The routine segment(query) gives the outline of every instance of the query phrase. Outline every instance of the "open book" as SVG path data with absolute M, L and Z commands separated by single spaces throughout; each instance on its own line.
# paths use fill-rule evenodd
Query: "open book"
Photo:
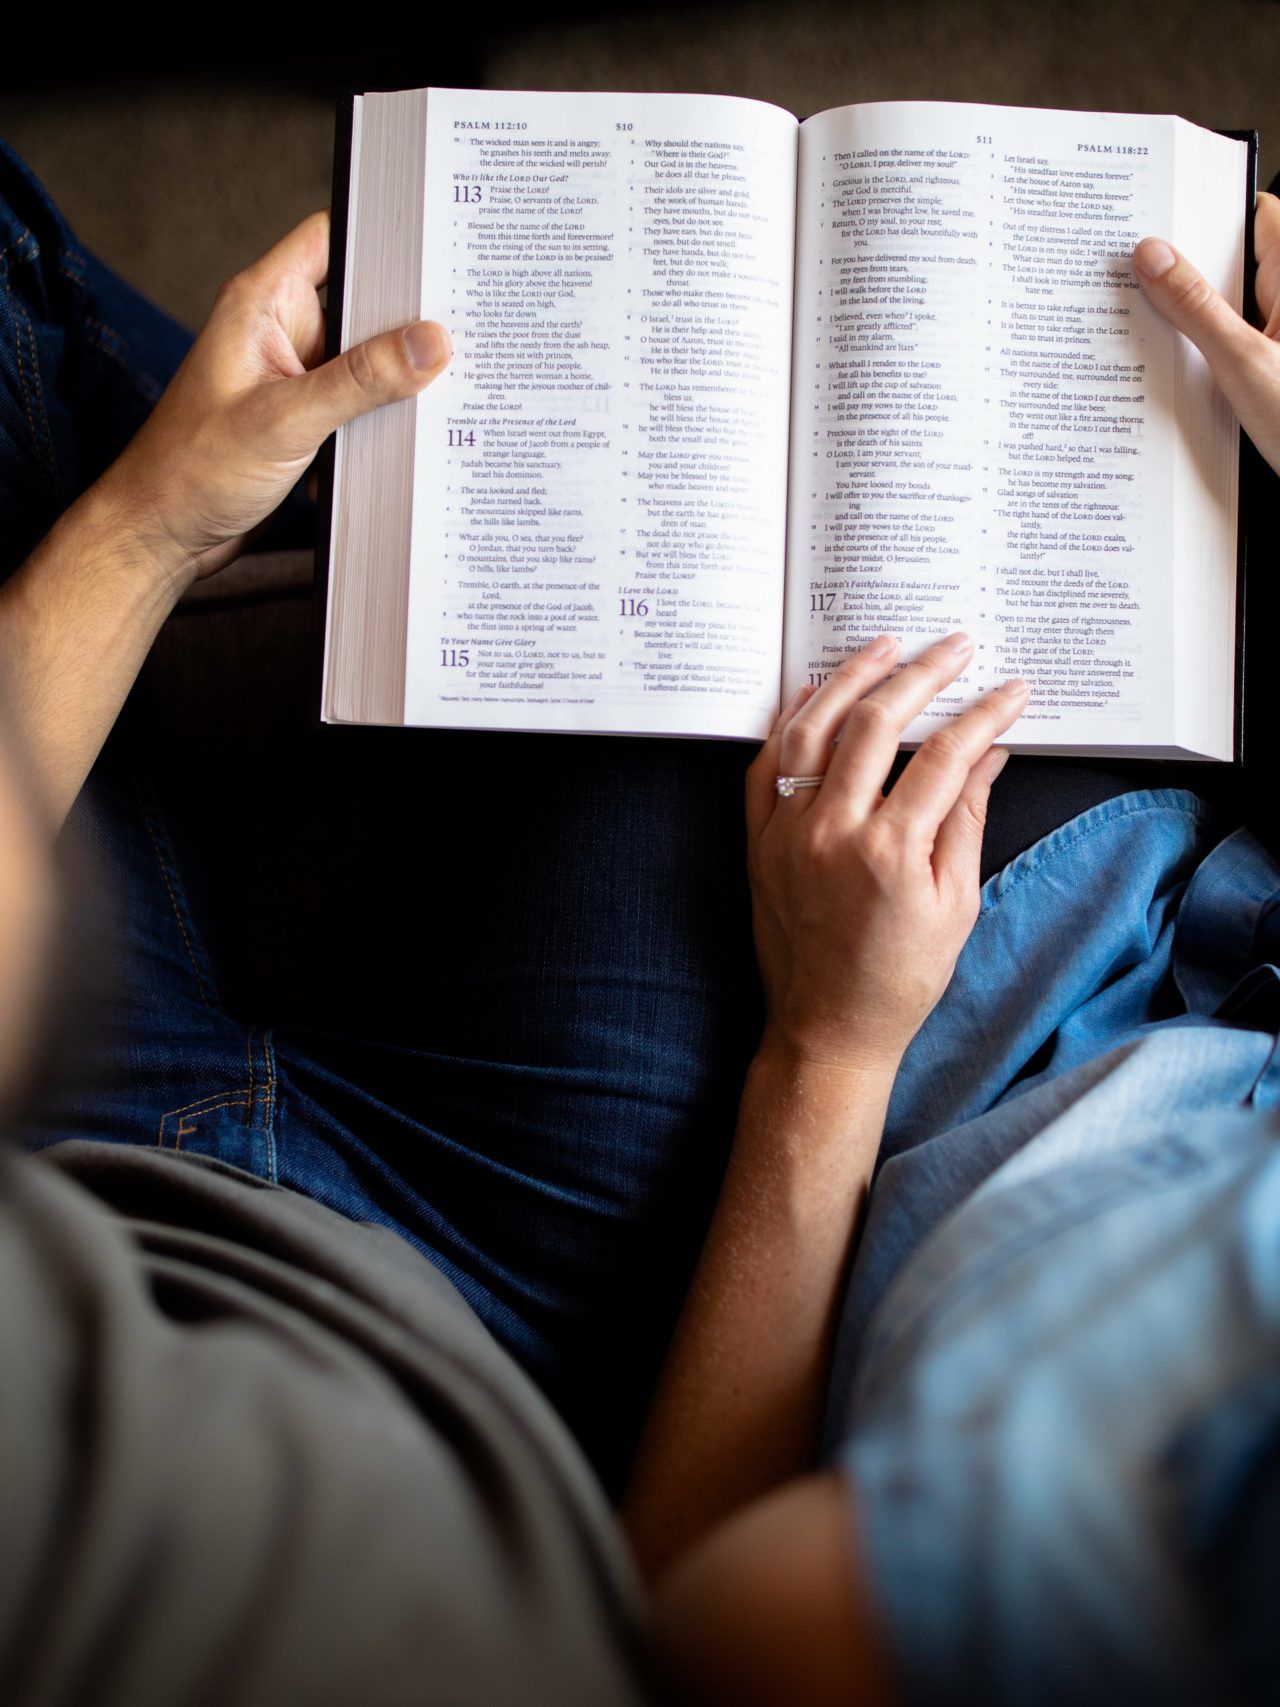
M 338 432 L 323 532 L 328 555 L 321 717 L 335 722 L 761 738 L 790 694 L 881 631 L 900 637 L 906 654 L 959 627 L 977 641 L 972 667 L 906 734 L 911 744 L 1010 674 L 1029 677 L 1034 695 L 1006 743 L 1028 750 L 1231 759 L 1236 749 L 1238 431 L 1199 354 L 1147 307 L 1128 261 L 1140 236 L 1165 235 L 1241 307 L 1253 154 L 1246 141 L 1164 117 L 925 103 L 880 103 L 829 110 L 803 122 L 767 103 L 716 96 L 434 90 L 357 95 L 340 130 L 331 295 L 331 348 L 422 317 L 450 328 L 456 352 L 446 374 L 417 399 L 377 411 Z

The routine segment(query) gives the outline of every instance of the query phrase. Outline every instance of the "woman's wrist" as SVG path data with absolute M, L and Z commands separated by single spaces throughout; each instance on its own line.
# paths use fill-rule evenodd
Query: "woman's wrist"
M 775 1022 L 767 1022 L 753 1063 L 776 1076 L 809 1086 L 869 1085 L 892 1084 L 904 1052 L 879 1045 L 865 1046 L 856 1041 L 823 1039 L 793 1031 Z
M 730 1171 L 767 1174 L 775 1186 L 806 1195 L 816 1183 L 829 1203 L 846 1190 L 851 1203 L 869 1179 L 898 1063 L 848 1052 L 814 1054 L 792 1039 L 766 1032 L 748 1070 Z
M 879 1146 L 895 1063 L 849 1051 L 814 1051 L 807 1040 L 768 1028 L 747 1073 L 734 1144 L 711 1229 L 655 1397 L 624 1504 L 624 1520 L 642 1568 L 650 1580 L 732 1513 L 814 1466 L 830 1357 L 844 1284 Z

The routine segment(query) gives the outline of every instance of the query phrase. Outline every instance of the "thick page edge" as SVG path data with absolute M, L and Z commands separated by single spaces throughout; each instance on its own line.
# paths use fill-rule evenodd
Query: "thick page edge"
M 330 236 L 324 360 L 331 360 L 340 352 L 343 319 L 353 120 L 356 91 L 348 88 L 337 97 L 335 108 L 334 153 L 330 209 Z M 334 488 L 336 467 L 336 434 L 331 434 L 323 443 L 317 456 L 318 480 L 317 526 L 312 602 L 311 725 L 324 728 L 323 705 L 328 595 L 332 541 Z

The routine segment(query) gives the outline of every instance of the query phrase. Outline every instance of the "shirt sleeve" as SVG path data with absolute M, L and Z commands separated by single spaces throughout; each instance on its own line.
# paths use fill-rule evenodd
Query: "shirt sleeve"
M 408 1247 L 232 1169 L 113 1146 L 82 1145 L 59 1164 L 0 1156 L 0 1698 L 10 1707 L 94 1702 L 96 1706 L 351 1707 L 353 1703 L 633 1703 L 646 1698 L 638 1609 L 602 1503 L 553 1417 L 445 1283 Z
M 1176 1707 L 1215 1700 L 1270 1700 L 1240 1685 L 1275 1678 L 1272 1554 L 1280 1490 L 1280 1384 L 1274 1376 L 1280 1321 L 1273 1257 L 1280 1226 L 1280 1118 L 1275 1111 L 1185 1111 L 1143 1121 L 1112 1089 L 1049 1128 L 937 1231 L 908 1266 L 874 1319 L 836 1462 L 907 1702 L 1008 1704 L 1113 1700 Z M 1167 1045 L 1125 1063 L 1150 1078 L 1152 1096 L 1175 1081 Z

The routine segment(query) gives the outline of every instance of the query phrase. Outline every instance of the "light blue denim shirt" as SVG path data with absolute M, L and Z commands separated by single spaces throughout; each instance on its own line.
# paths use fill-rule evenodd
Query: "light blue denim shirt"
M 1274 1583 L 1280 1526 L 1280 1012 L 1280 868 L 1245 830 L 1211 848 L 1206 810 L 1192 794 L 1163 789 L 1127 794 L 1086 812 L 1027 851 L 984 886 L 981 914 L 946 995 L 910 1048 L 894 1091 L 877 1178 L 839 1333 L 828 1419 L 828 1457 L 842 1473 L 907 1700 L 1010 1702 L 1275 1700 L 1280 1643 Z

